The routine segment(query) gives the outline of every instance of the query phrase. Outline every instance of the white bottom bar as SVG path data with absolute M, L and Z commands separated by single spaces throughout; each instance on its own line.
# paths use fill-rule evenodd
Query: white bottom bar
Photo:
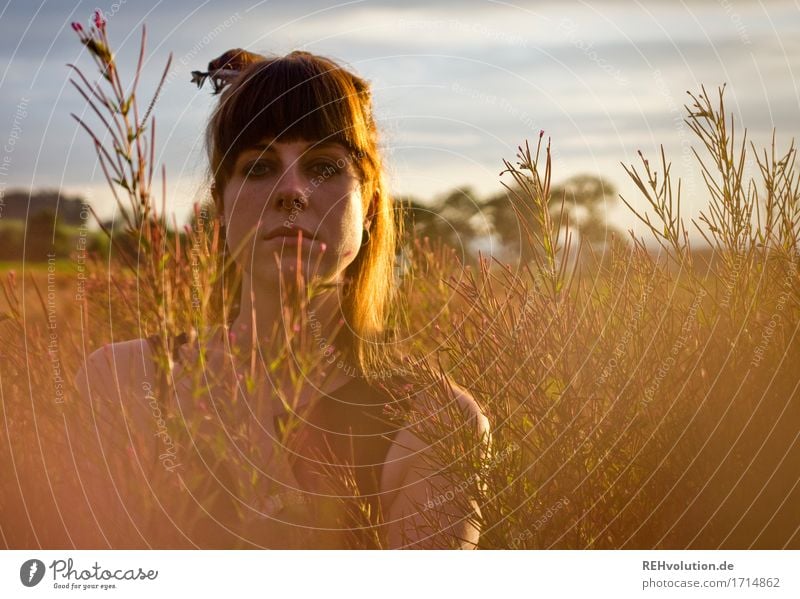
M 496 551 L 474 552 L 442 551 L 5 551 L 0 554 L 0 598 L 83 596 L 125 598 L 184 596 L 245 597 L 298 597 L 353 598 L 466 597 L 641 597 L 800 597 L 798 582 L 799 551 Z M 27 576 L 29 584 L 40 578 L 37 585 L 28 588 L 21 580 Z

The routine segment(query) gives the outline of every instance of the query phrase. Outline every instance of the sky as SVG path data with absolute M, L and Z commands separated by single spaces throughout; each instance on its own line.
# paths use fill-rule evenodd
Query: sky
M 194 202 L 206 199 L 203 128 L 216 99 L 206 88 L 199 90 L 190 83 L 190 70 L 205 70 L 208 61 L 236 46 L 266 55 L 302 49 L 332 57 L 371 81 L 391 188 L 395 193 L 431 199 L 456 187 L 472 187 L 481 197 L 500 191 L 503 159 L 513 160 L 520 143 L 537 141 L 541 130 L 552 140 L 554 182 L 583 172 L 604 177 L 635 207 L 645 206 L 620 164 L 637 163 L 639 149 L 653 163 L 662 144 L 673 165 L 673 174 L 683 178 L 683 208 L 687 222 L 706 207 L 703 180 L 690 147 L 697 146 L 683 120 L 689 91 L 699 92 L 702 84 L 715 97 L 717 87 L 725 83 L 726 108 L 757 146 L 769 145 L 775 128 L 778 149 L 784 149 L 800 132 L 800 2 L 727 0 L 620 2 L 611 0 L 586 2 L 421 1 L 415 0 L 327 2 L 251 1 L 206 2 L 135 0 L 79 2 L 18 0 L 0 4 L 0 107 L 0 165 L 0 194 L 15 188 L 59 188 L 88 198 L 102 216 L 111 216 L 115 207 L 86 134 L 78 128 L 70 113 L 88 116 L 85 104 L 69 81 L 72 62 L 94 77 L 94 65 L 69 25 L 73 20 L 88 26 L 95 7 L 104 10 L 123 77 L 132 74 L 143 24 L 147 27 L 148 53 L 140 88 L 146 105 L 170 53 L 174 64 L 155 108 L 157 123 L 157 161 L 167 172 L 167 206 L 181 222 Z M 621 201 L 607 204 L 607 219 L 619 228 L 645 232 Z

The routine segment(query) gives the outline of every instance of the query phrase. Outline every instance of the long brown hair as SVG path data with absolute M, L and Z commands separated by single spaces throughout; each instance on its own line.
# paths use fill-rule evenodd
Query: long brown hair
M 385 325 L 393 297 L 395 260 L 403 219 L 396 214 L 392 199 L 387 192 L 378 144 L 378 131 L 373 116 L 370 86 L 366 81 L 328 58 L 301 51 L 295 51 L 285 56 L 267 57 L 249 54 L 251 61 L 223 93 L 207 127 L 206 141 L 216 214 L 221 223 L 220 265 L 226 251 L 222 194 L 239 153 L 268 137 L 284 141 L 303 139 L 311 141 L 334 140 L 346 147 L 360 177 L 364 212 L 370 218 L 369 239 L 346 270 L 342 307 L 345 323 L 343 328 L 344 338 L 337 341 L 349 362 L 367 374 L 377 363 L 385 332 Z M 238 314 L 241 289 L 241 267 L 230 261 L 214 290 L 215 313 L 219 321 L 230 325 Z

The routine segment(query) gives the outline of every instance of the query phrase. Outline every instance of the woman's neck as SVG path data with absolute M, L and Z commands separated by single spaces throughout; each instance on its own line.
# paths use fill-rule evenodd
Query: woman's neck
M 303 339 L 307 348 L 315 353 L 309 357 L 319 359 L 321 365 L 329 364 L 330 355 L 344 348 L 337 347 L 337 342 L 342 343 L 347 331 L 342 308 L 341 285 L 336 284 L 323 289 L 318 289 L 304 302 L 302 296 L 308 292 L 295 286 L 285 287 L 282 294 L 275 286 L 260 285 L 244 276 L 242 283 L 239 312 L 231 327 L 231 345 L 236 347 L 244 355 L 249 355 L 254 342 L 258 339 L 258 345 L 266 351 L 274 351 L 287 344 L 289 338 Z M 305 304 L 305 310 L 300 309 Z

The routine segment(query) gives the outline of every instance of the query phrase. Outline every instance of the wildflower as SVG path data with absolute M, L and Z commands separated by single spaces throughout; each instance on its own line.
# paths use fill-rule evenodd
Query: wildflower
M 93 29 L 91 34 L 86 33 L 80 23 L 72 22 L 72 28 L 79 36 L 80 40 L 87 48 L 101 67 L 103 76 L 110 81 L 111 79 L 111 74 L 115 68 L 113 56 L 105 42 L 105 32 L 104 28 L 106 23 L 99 11 L 95 12 L 95 23 L 97 30 Z
M 95 27 L 99 30 L 101 30 L 105 27 L 107 22 L 103 15 L 102 10 L 98 9 L 94 11 L 94 16 L 93 18 Z

